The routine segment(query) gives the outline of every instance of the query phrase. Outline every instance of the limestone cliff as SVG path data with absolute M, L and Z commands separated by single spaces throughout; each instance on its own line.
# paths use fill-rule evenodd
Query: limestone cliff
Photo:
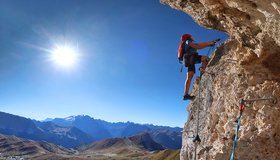
M 216 75 L 204 74 L 201 81 L 201 103 L 197 98 L 187 106 L 189 117 L 184 127 L 183 138 L 183 143 L 180 156 L 180 160 L 188 160 L 194 158 L 194 144 L 192 140 L 190 131 L 196 131 L 197 107 L 199 107 L 199 135 L 201 139 L 201 144 L 197 149 L 197 159 L 208 159 L 225 160 L 230 158 L 235 130 L 237 125 L 235 122 L 239 113 L 239 105 L 240 99 L 271 98 L 278 98 L 278 102 L 274 103 L 270 100 L 247 103 L 242 116 L 235 157 L 240 160 L 276 160 L 280 158 L 280 52 L 280 0 L 169 0 L 161 0 L 161 3 L 169 5 L 173 8 L 180 10 L 192 16 L 195 21 L 201 25 L 210 28 L 227 32 L 230 36 L 229 40 L 217 48 L 206 71 Z M 198 82 L 194 83 L 193 94 L 198 95 Z

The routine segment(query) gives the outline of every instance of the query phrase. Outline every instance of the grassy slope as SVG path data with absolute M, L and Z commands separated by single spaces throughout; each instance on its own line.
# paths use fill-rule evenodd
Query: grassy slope
M 166 149 L 168 150 L 164 150 L 159 152 L 152 156 L 151 160 L 179 160 L 180 158 L 180 150 L 172 150 Z

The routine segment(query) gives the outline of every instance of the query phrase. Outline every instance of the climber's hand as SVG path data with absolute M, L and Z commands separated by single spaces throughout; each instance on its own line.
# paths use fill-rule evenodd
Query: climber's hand
M 215 39 L 217 40 L 212 41 L 213 43 L 209 46 L 214 46 L 216 43 L 220 41 L 220 39 Z
M 219 39 L 217 39 L 212 42 L 215 44 L 221 40 Z

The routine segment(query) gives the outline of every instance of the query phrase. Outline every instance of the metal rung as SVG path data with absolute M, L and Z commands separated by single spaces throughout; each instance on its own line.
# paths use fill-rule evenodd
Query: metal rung
M 251 103 L 257 101 L 262 101 L 271 100 L 275 105 L 277 103 L 277 99 L 275 98 L 272 97 L 268 98 L 261 98 L 251 99 L 247 99 L 243 100 L 244 102 Z
M 230 59 L 226 59 L 224 60 L 230 63 L 237 63 L 238 61 L 239 60 Z
M 202 68 L 199 68 L 199 71 L 201 71 L 201 70 L 208 74 L 215 76 L 215 73 L 213 73 L 209 72 Z
M 189 133 L 193 133 L 191 135 L 193 136 L 188 136 L 188 138 L 194 138 L 195 136 L 194 135 L 194 131 L 190 130 L 187 130 L 183 132 Z M 189 135 L 190 134 L 188 134 L 188 135 Z

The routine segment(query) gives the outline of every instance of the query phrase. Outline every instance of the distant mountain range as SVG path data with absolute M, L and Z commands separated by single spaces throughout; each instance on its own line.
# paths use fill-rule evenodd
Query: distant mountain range
M 148 133 L 143 133 L 131 137 L 106 139 L 86 145 L 81 146 L 75 150 L 73 149 L 68 149 L 54 144 L 48 143 L 44 141 L 35 141 L 26 139 L 13 136 L 4 135 L 0 134 L 0 159 L 21 159 L 44 160 L 48 160 L 52 159 L 57 160 L 87 160 L 91 159 L 98 160 L 105 160 L 109 159 L 120 160 L 143 159 L 156 160 L 179 160 L 179 150 L 163 150 L 163 147 L 159 144 L 153 141 Z
M 127 137 L 132 137 L 136 135 L 150 135 L 146 137 L 151 137 L 151 140 L 156 143 L 161 145 L 162 148 L 179 149 L 181 146 L 181 134 L 182 128 L 175 127 L 175 128 L 163 126 L 157 126 L 145 124 L 138 124 L 130 122 L 126 122 L 112 123 L 101 120 L 95 119 L 91 117 L 87 116 L 74 116 L 63 118 L 48 119 L 48 121 L 38 121 L 2 112 L 0 112 L 0 134 L 13 135 L 20 137 L 34 140 L 45 141 L 56 144 L 61 145 L 68 148 L 72 148 L 77 147 L 81 145 L 88 144 L 101 140 L 113 138 L 121 138 L 127 139 Z
M 35 157 L 38 156 L 46 155 L 59 154 L 67 155 L 71 155 L 75 152 L 72 150 L 70 150 L 60 146 L 41 141 L 41 142 L 26 139 L 15 137 L 17 136 L 9 136 L 1 134 L 0 135 L 0 159 L 10 159 L 6 157 L 17 156 L 25 156 L 27 155 L 34 158 L 31 159 L 36 159 Z M 39 158 L 38 159 L 43 159 L 41 158 L 43 157 Z
M 93 143 L 89 145 L 82 146 L 79 150 L 84 152 L 90 150 L 98 151 L 106 149 L 112 150 L 118 150 L 122 148 L 123 147 L 127 149 L 128 148 L 139 148 L 145 150 L 152 151 L 163 150 L 164 148 L 163 146 L 157 143 L 151 138 L 150 134 L 146 133 L 142 133 L 134 136 L 122 138 L 112 138 L 103 140 Z
M 129 137 L 121 138 L 112 138 L 99 141 L 88 145 L 82 146 L 78 149 L 80 153 L 80 155 L 86 155 L 91 158 L 102 157 L 105 159 L 151 159 L 150 157 L 154 152 L 164 150 L 163 146 L 155 142 L 148 133 L 142 133 L 137 135 Z
M 125 137 L 132 136 L 145 132 L 149 133 L 155 142 L 156 142 L 167 148 L 173 149 L 177 149 L 181 148 L 181 134 L 182 128 L 176 127 L 158 126 L 147 124 L 139 124 L 131 122 L 123 122 L 113 123 L 107 122 L 103 120 L 95 119 L 89 116 L 83 116 L 73 116 L 65 118 L 48 119 L 48 121 L 55 123 L 57 125 L 67 127 L 75 127 L 88 134 L 97 140 L 101 140 L 107 138 Z
M 74 147 L 87 143 L 94 141 L 92 137 L 85 133 L 74 127 L 61 127 L 54 124 L 50 122 L 43 122 L 33 121 L 30 119 L 2 112 L 0 112 L 0 133 L 3 134 L 9 135 L 13 135 L 24 138 L 35 140 L 47 141 L 48 142 L 61 145 L 68 148 Z

